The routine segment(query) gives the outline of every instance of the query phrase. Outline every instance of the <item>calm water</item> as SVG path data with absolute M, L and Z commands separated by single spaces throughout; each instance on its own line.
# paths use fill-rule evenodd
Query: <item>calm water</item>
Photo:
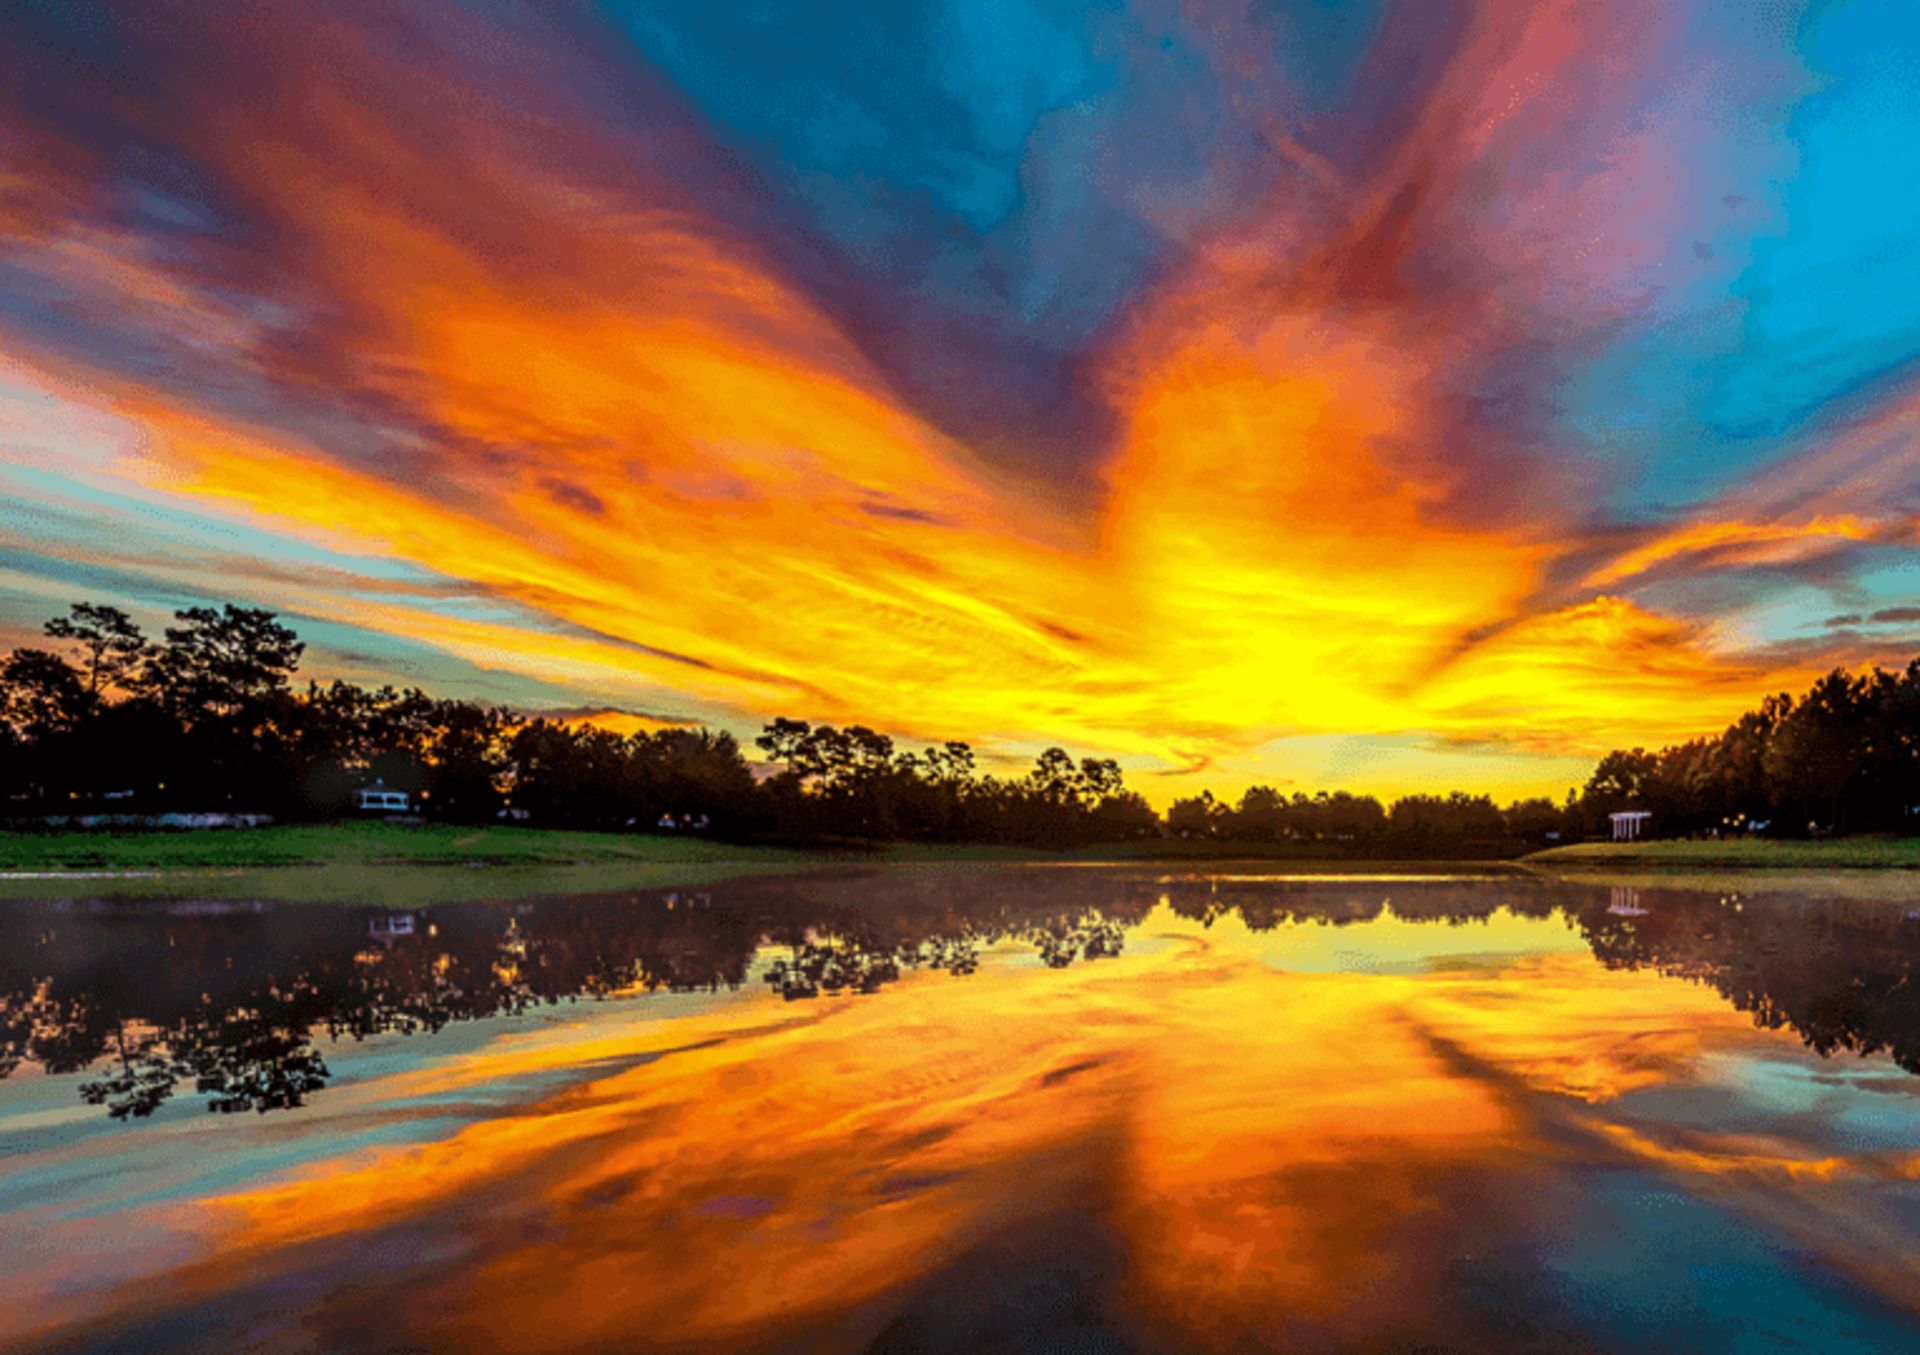
M 1808 886 L 1632 887 L 1500 878 L 1293 877 L 1008 867 L 900 869 L 391 913 L 324 904 L 0 902 L 0 1262 L 0 1342 L 34 1350 L 207 1351 L 1886 1351 L 1920 1348 L 1920 1077 L 1920 903 Z

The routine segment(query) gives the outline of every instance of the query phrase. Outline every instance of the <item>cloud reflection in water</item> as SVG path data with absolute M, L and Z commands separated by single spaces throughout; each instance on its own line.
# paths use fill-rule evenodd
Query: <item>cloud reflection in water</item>
M 1089 1349 L 1629 1348 L 1632 1305 L 1600 1297 L 1610 1246 L 1642 1247 L 1649 1263 L 1624 1272 L 1670 1324 L 1754 1341 L 1909 1330 L 1897 1310 L 1916 1289 L 1907 1201 L 1920 1168 L 1920 1130 L 1862 1143 L 1847 1121 L 1863 1102 L 1915 1095 L 1881 1063 L 1828 1063 L 1767 1024 L 1789 1023 L 1816 1046 L 1910 1048 L 1899 980 L 1920 939 L 1900 907 L 1643 890 L 1637 916 L 1601 887 L 1491 882 L 1224 882 L 1127 872 L 933 872 L 722 886 L 702 909 L 630 900 L 433 910 L 446 954 L 512 920 L 533 986 L 611 958 L 591 919 L 625 919 L 645 972 L 750 986 L 682 1013 L 609 1006 L 333 1088 L 301 1115 L 214 1124 L 222 1138 L 312 1134 L 304 1116 L 376 1117 L 437 1099 L 467 1107 L 457 1128 L 408 1145 L 344 1153 L 307 1141 L 297 1163 L 178 1201 L 199 1250 L 158 1284 L 99 1289 L 60 1314 L 84 1340 L 184 1349 L 211 1332 L 261 1332 L 301 1315 L 275 1349 L 417 1343 L 427 1349 L 1021 1349 L 1039 1330 Z M 934 963 L 792 1002 L 756 981 L 775 957 L 949 955 L 971 931 L 980 972 L 955 978 Z M 1654 1262 L 1679 1226 L 1703 1238 L 1700 1263 L 1768 1277 L 1764 1311 L 1730 1309 L 1739 1288 Z M 1832 1102 L 1816 1113 L 1766 1115 L 1756 1088 L 1779 1069 L 1816 1068 Z M 1033 938 L 1126 925 L 1125 946 L 1059 969 L 1040 962 Z M 1371 968 L 1289 967 L 1318 949 L 1328 926 Z M 138 1225 L 150 1208 L 129 1196 L 110 1212 L 116 1230 Z

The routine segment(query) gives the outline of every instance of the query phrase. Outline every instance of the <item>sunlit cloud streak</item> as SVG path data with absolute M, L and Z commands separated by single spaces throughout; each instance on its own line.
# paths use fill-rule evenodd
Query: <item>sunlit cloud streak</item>
M 1230 4 L 1137 7 L 1097 16 L 1018 3 L 979 13 L 930 5 L 887 20 L 895 69 L 863 79 L 771 15 L 723 42 L 694 6 L 568 12 L 434 3 L 288 7 L 217 24 L 196 7 L 20 20 L 25 58 L 0 103 L 0 481 L 24 508 L 60 503 L 29 539 L 9 513 L 5 543 L 53 561 L 115 561 L 136 604 L 236 589 L 332 627 L 405 638 L 472 665 L 566 690 L 550 704 L 688 712 L 744 727 L 777 711 L 1000 747 L 1066 741 L 1123 754 L 1137 768 L 1228 768 L 1235 779 L 1289 779 L 1291 742 L 1332 734 L 1425 749 L 1420 779 L 1447 767 L 1498 790 L 1565 785 L 1585 757 L 1710 730 L 1826 662 L 1902 658 L 1891 630 L 1825 627 L 1854 610 L 1870 556 L 1878 578 L 1920 547 L 1920 448 L 1906 363 L 1920 350 L 1918 263 L 1876 237 L 1849 247 L 1887 276 L 1876 335 L 1917 337 L 1866 366 L 1823 357 L 1824 393 L 1784 389 L 1768 418 L 1726 417 L 1719 373 L 1739 360 L 1777 362 L 1756 317 L 1819 277 L 1781 277 L 1771 243 L 1828 214 L 1794 176 L 1822 182 L 1847 169 L 1821 127 L 1860 53 L 1811 19 L 1744 6 L 1387 7 L 1332 19 Z M 1397 753 L 1370 762 L 1362 788 L 1402 788 L 1416 765 Z M 1794 588 L 1795 634 L 1753 620 Z M 224 555 L 179 547 L 196 530 L 230 543 Z

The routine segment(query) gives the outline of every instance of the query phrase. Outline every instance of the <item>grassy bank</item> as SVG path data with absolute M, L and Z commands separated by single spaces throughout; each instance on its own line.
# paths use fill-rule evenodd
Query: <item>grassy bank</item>
M 1414 862 L 1337 858 L 1285 843 L 1264 851 L 1241 844 L 1157 840 L 1055 851 L 981 844 L 943 845 L 897 844 L 870 851 L 853 844 L 828 851 L 741 845 L 699 839 L 515 827 L 346 823 L 278 826 L 249 830 L 0 832 L 0 898 L 158 897 L 258 898 L 412 906 L 463 899 L 504 899 L 698 885 L 741 876 L 877 864 L 907 867 L 975 863 L 1215 867 L 1231 863 L 1263 873 L 1332 873 L 1386 869 L 1424 873 L 1487 868 L 1487 862 Z
M 344 823 L 276 826 L 244 830 L 0 832 L 0 872 L 221 870 L 303 866 L 581 866 L 679 867 L 736 864 L 782 866 L 834 861 L 915 862 L 1196 862 L 1243 861 L 1318 868 L 1343 863 L 1365 866 L 1397 861 L 1393 855 L 1333 851 L 1327 844 L 1268 844 L 1156 839 L 1054 851 L 989 844 L 894 844 L 870 851 L 857 843 L 817 850 L 729 844 L 705 839 L 521 827 Z
M 437 825 L 342 824 L 284 826 L 247 830 L 33 833 L 0 833 L 0 898 L 61 897 L 143 897 L 251 898 L 409 906 L 457 900 L 522 898 L 703 884 L 741 875 L 802 869 L 832 861 L 815 854 L 689 839 L 500 827 L 471 828 Z
M 1051 852 L 1007 846 L 898 844 L 876 851 L 817 851 L 729 844 L 700 839 L 502 826 L 399 825 L 347 823 L 236 830 L 28 833 L 0 833 L 0 897 L 179 896 L 357 902 L 409 906 L 459 899 L 502 899 L 696 885 L 742 876 L 869 864 L 1020 863 L 1227 868 L 1233 863 L 1259 873 L 1446 872 L 1503 868 L 1495 862 L 1336 857 L 1284 843 L 1264 851 L 1241 844 L 1158 840 Z M 1920 869 L 1920 839 L 1859 838 L 1802 842 L 1728 841 L 1577 844 L 1533 854 L 1524 865 L 1558 875 L 1641 872 L 1665 876 L 1737 868 L 1800 871 Z M 1889 883 L 1905 889 L 1915 881 L 1893 875 Z
M 1239 844 L 1209 841 L 1159 840 L 1097 845 L 1057 852 L 1010 846 L 897 844 L 871 852 L 853 848 L 829 851 L 731 844 L 707 839 L 521 827 L 344 823 L 276 826 L 249 830 L 0 832 L 0 872 L 233 870 L 278 867 L 591 867 L 676 869 L 725 865 L 771 868 L 833 862 L 1181 862 L 1256 861 L 1283 869 L 1289 865 L 1366 867 L 1397 863 L 1392 855 L 1339 854 L 1307 844 Z M 1735 840 L 1584 843 L 1552 848 L 1524 858 L 1531 865 L 1817 868 L 1920 868 L 1920 838 L 1859 837 L 1805 841 Z M 1429 856 L 1420 859 L 1436 866 L 1475 864 L 1438 861 Z
M 498 866 L 619 864 L 685 866 L 748 858 L 773 863 L 805 860 L 804 853 L 729 845 L 698 839 L 496 826 L 365 824 L 279 825 L 258 829 L 118 832 L 0 833 L 0 871 L 217 869 L 348 864 L 358 866 L 403 865 Z
M 1800 841 L 1749 839 L 1581 843 L 1548 849 L 1525 858 L 1526 864 L 1554 867 L 1612 867 L 1811 869 L 1920 869 L 1920 838 L 1845 837 Z

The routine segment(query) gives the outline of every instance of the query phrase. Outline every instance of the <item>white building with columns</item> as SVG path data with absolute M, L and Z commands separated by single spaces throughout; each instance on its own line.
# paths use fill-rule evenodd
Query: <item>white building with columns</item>
M 1609 814 L 1612 831 L 1612 838 L 1617 841 L 1636 840 L 1647 835 L 1649 822 L 1652 816 L 1649 811 L 1625 811 Z

